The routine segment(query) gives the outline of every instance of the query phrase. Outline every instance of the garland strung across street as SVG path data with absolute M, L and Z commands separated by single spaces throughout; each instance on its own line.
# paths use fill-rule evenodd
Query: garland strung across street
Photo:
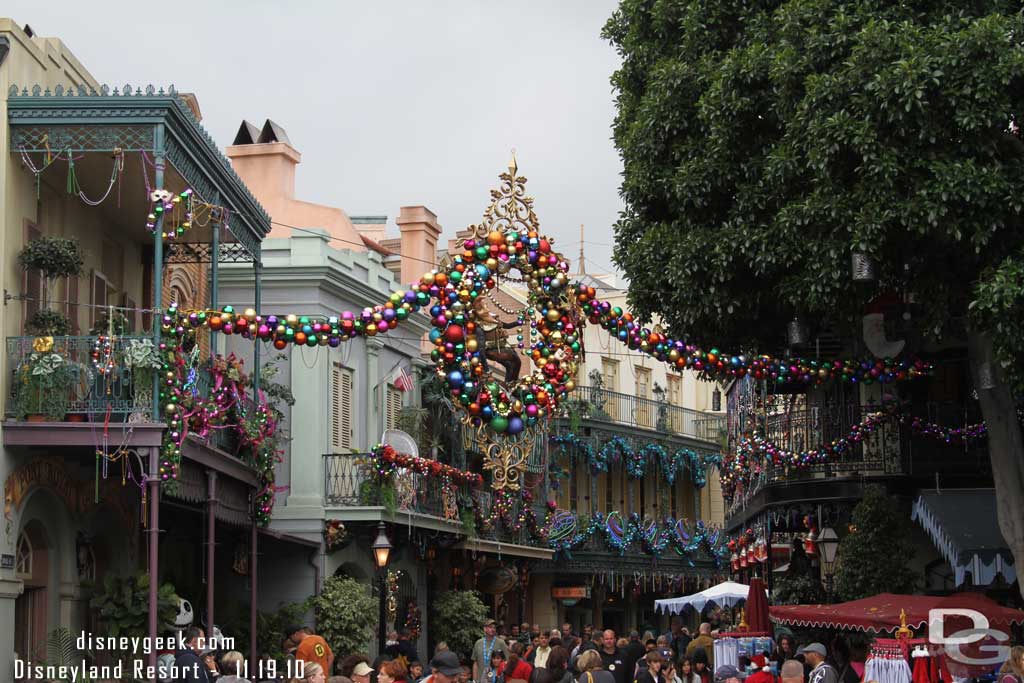
M 559 452 L 564 455 L 580 453 L 595 475 L 607 472 L 612 464 L 622 462 L 629 477 L 635 479 L 644 477 L 650 467 L 657 465 L 668 484 L 673 485 L 678 474 L 689 471 L 693 485 L 699 489 L 707 485 L 707 471 L 709 467 L 720 467 L 723 458 L 717 453 L 700 453 L 683 447 L 671 453 L 661 444 L 652 442 L 635 449 L 629 440 L 619 436 L 613 436 L 597 450 L 590 440 L 571 433 L 551 435 L 550 442 L 559 446 Z
M 622 556 L 634 545 L 639 544 L 644 553 L 658 557 L 670 548 L 679 556 L 686 557 L 692 567 L 694 563 L 693 556 L 700 551 L 711 557 L 717 568 L 728 554 L 723 542 L 724 536 L 720 529 L 708 527 L 699 519 L 692 528 L 687 520 L 668 517 L 660 522 L 649 519 L 643 519 L 636 513 L 631 513 L 626 519 L 616 510 L 605 515 L 596 511 L 583 528 L 583 519 L 568 511 L 558 511 L 553 515 L 548 533 L 548 540 L 550 547 L 571 557 L 571 551 L 579 548 L 595 536 L 603 538 L 608 548 Z
M 569 282 L 570 263 L 543 233 L 513 158 L 480 222 L 460 244 L 461 252 L 445 258 L 439 266 L 377 306 L 325 316 L 265 315 L 252 309 L 184 310 L 173 304 L 162 314 L 161 325 L 167 341 L 159 347 L 164 364 L 160 400 L 169 425 L 162 450 L 160 477 L 167 482 L 177 477 L 182 441 L 188 432 L 219 428 L 218 420 L 232 410 L 241 412 L 243 446 L 252 450 L 265 484 L 255 511 L 264 524 L 273 503 L 273 462 L 277 459 L 276 426 L 263 401 L 250 413 L 244 411 L 237 383 L 226 388 L 221 380 L 210 399 L 200 399 L 195 390 L 189 391 L 195 368 L 186 367 L 184 349 L 194 345 L 197 331 L 204 330 L 266 342 L 281 350 L 292 346 L 336 346 L 355 337 L 383 335 L 396 328 L 411 315 L 425 309 L 433 326 L 429 334 L 436 371 L 458 406 L 486 443 L 484 468 L 493 471 L 492 488 L 502 496 L 482 525 L 501 519 L 543 530 L 535 518 L 511 518 L 511 503 L 502 492 L 517 491 L 538 423 L 558 413 L 561 403 L 574 388 L 585 323 L 600 325 L 626 346 L 669 364 L 675 371 L 693 370 L 706 379 L 719 380 L 747 376 L 779 383 L 819 384 L 832 380 L 883 384 L 929 375 L 932 366 L 916 359 L 852 360 L 826 362 L 724 353 L 715 348 L 707 350 L 640 325 L 630 313 L 597 299 L 594 288 Z M 486 326 L 494 322 L 484 302 L 502 278 L 526 283 L 527 302 L 516 323 L 524 328 L 517 345 L 532 362 L 532 371 L 522 377 L 508 364 L 501 380 L 488 363 Z M 598 469 L 617 457 L 625 460 L 630 476 L 642 476 L 649 462 L 658 462 L 670 483 L 684 467 L 690 469 L 696 486 L 704 486 L 704 470 L 718 458 L 679 451 L 670 455 L 660 444 L 649 444 L 636 452 L 625 441 L 611 441 L 590 459 Z M 175 197 L 147 186 L 154 208 L 146 227 L 156 230 L 158 212 L 174 214 L 183 203 L 187 220 L 163 230 L 167 237 L 174 237 L 197 221 L 191 191 Z M 624 539 L 638 533 L 627 523 Z M 225 215 L 211 215 L 211 220 L 227 220 Z

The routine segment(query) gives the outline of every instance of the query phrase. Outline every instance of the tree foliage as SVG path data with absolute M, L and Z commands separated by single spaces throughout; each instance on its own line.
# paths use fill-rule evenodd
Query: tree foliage
M 438 597 L 434 602 L 431 628 L 434 639 L 439 642 L 443 641 L 447 643 L 450 650 L 462 656 L 470 656 L 475 641 L 482 636 L 482 626 L 487 617 L 487 610 L 476 591 L 447 591 Z
M 907 566 L 914 553 L 910 541 L 909 516 L 881 486 L 873 485 L 866 488 L 864 496 L 852 512 L 850 533 L 841 540 L 837 554 L 836 591 L 842 600 L 854 600 L 885 592 L 894 593 L 912 593 L 919 577 Z
M 367 651 L 378 617 L 377 602 L 371 597 L 368 586 L 350 577 L 331 577 L 326 580 L 319 595 L 314 598 L 313 605 L 316 611 L 318 632 L 328 643 L 334 653 L 354 653 Z
M 685 0 L 624 0 L 603 30 L 624 60 L 613 78 L 619 109 L 613 132 L 625 166 L 622 191 L 627 206 L 617 226 L 615 260 L 631 281 L 630 302 L 641 315 L 659 314 L 675 331 L 699 340 L 764 349 L 782 340 L 784 322 L 800 316 L 836 330 L 854 330 L 864 304 L 882 291 L 909 289 L 918 295 L 920 331 L 933 337 L 962 330 L 970 302 L 981 297 L 994 319 L 1023 304 L 1021 281 L 1006 276 L 1010 258 L 1024 256 L 1020 188 L 1024 179 L 1024 145 L 1008 131 L 1012 115 L 1024 111 L 1024 20 L 1013 2 L 782 0 L 700 2 Z M 878 288 L 862 289 L 850 280 L 850 255 L 855 251 L 873 256 L 880 270 Z
M 613 137 L 625 164 L 621 190 L 626 206 L 616 226 L 615 261 L 630 281 L 630 304 L 643 320 L 657 314 L 678 338 L 739 351 L 779 352 L 786 322 L 796 318 L 849 339 L 859 327 L 867 304 L 883 296 L 914 302 L 901 334 L 917 349 L 925 341 L 966 339 L 989 441 L 1001 532 L 1019 562 L 1024 561 L 1024 439 L 1014 404 L 1024 395 L 1024 266 L 1024 150 L 1018 118 L 1024 117 L 1024 19 L 1019 2 L 932 0 L 622 0 L 602 33 L 622 55 L 622 66 L 611 78 L 618 102 Z M 867 254 L 877 266 L 873 285 L 854 283 L 850 266 L 852 253 Z

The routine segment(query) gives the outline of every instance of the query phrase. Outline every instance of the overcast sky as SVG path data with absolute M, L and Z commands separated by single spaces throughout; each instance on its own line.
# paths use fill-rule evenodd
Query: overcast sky
M 0 12 L 44 35 L 60 37 L 100 82 L 166 85 L 197 93 L 206 128 L 222 147 L 230 144 L 243 117 L 260 126 L 269 117 L 284 127 L 303 159 L 298 171 L 297 193 L 300 198 L 343 207 L 350 215 L 387 214 L 392 225 L 401 205 L 424 204 L 437 213 L 447 236 L 478 220 L 514 147 L 543 228 L 576 266 L 580 223 L 586 224 L 588 272 L 607 272 L 611 265 L 612 226 L 622 205 L 618 193 L 622 165 L 610 139 L 614 105 L 609 79 L 618 62 L 615 52 L 598 34 L 617 3 L 613 0 L 417 1 L 326 2 L 266 1 L 144 3 L 135 0 L 74 2 L 7 0 Z

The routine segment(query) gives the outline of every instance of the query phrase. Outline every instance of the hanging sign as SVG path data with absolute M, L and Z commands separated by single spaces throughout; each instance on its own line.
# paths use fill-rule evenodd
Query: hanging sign
M 571 587 L 553 587 L 551 590 L 553 599 L 560 600 L 568 600 L 589 599 L 591 596 L 589 587 L 581 586 L 575 586 Z

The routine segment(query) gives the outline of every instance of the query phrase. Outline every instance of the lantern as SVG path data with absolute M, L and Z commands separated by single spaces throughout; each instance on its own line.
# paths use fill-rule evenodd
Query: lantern
M 767 561 L 768 557 L 768 552 L 766 540 L 762 539 L 758 543 L 756 549 L 756 558 L 759 563 L 763 563 Z
M 740 556 L 740 560 L 739 560 L 741 569 L 742 568 L 746 568 L 748 563 L 747 561 L 747 557 L 746 553 L 741 553 Z
M 733 552 L 731 556 L 731 567 L 733 572 L 737 572 L 740 567 L 739 557 L 737 553 Z
M 804 547 L 805 553 L 809 556 L 815 555 L 817 551 L 815 542 L 816 540 L 816 533 L 814 529 L 811 529 L 806 536 L 804 540 Z
M 748 547 L 746 556 L 748 564 L 753 565 L 757 562 L 755 548 L 753 544 Z
M 793 346 L 807 344 L 809 332 L 807 326 L 802 323 L 799 319 L 794 319 L 788 323 L 787 329 L 788 345 Z
M 856 283 L 866 283 L 873 282 L 876 278 L 876 268 L 875 263 L 871 257 L 863 253 L 855 252 L 851 254 L 851 273 L 852 281 Z

